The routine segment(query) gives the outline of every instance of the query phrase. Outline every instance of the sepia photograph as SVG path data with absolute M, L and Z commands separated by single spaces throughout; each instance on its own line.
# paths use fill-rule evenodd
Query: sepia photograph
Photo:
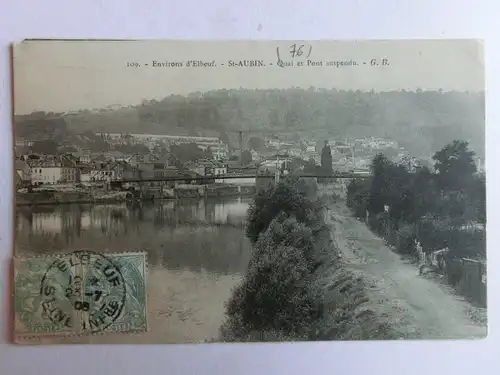
M 98 343 L 107 344 L 157 344 L 358 340 L 479 339 L 487 336 L 485 117 L 484 48 L 480 40 L 255 41 L 95 40 L 27 40 L 12 45 L 14 112 L 15 234 L 13 296 L 14 342 L 26 344 Z

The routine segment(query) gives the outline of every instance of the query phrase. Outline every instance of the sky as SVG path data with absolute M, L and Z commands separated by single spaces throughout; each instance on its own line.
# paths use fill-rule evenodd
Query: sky
M 235 88 L 260 89 L 302 87 L 330 88 L 367 91 L 408 90 L 437 90 L 484 91 L 484 58 L 483 43 L 473 40 L 444 40 L 340 41 L 167 41 L 154 40 L 124 41 L 47 41 L 25 40 L 14 45 L 13 61 L 14 75 L 14 106 L 16 114 L 26 114 L 35 111 L 58 112 L 105 107 L 109 105 L 135 105 L 146 99 L 159 99 L 174 94 L 187 94 L 191 92 Z M 249 68 L 229 66 L 231 61 L 262 60 L 266 66 Z M 217 67 L 186 67 L 185 63 L 190 60 L 216 61 Z M 153 67 L 153 62 L 182 62 L 184 67 Z M 358 65 L 326 66 L 327 62 L 356 61 Z M 277 48 L 282 62 L 295 63 L 294 67 L 278 67 Z M 301 56 L 292 57 L 293 44 L 297 52 L 299 46 L 304 45 Z M 322 66 L 307 66 L 308 61 L 322 62 Z M 387 59 L 388 65 L 382 65 L 382 59 Z M 373 58 L 378 65 L 370 65 Z M 296 66 L 301 61 L 304 66 Z

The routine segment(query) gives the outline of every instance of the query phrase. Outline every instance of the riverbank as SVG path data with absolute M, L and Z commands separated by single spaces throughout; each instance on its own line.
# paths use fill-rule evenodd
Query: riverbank
M 327 209 L 324 201 L 300 192 L 300 182 L 288 182 L 273 190 L 268 197 L 260 197 L 249 211 L 247 234 L 253 242 L 252 258 L 242 282 L 233 290 L 231 298 L 226 304 L 226 319 L 221 328 L 219 340 L 228 342 L 249 341 L 303 341 L 388 339 L 408 338 L 412 335 L 397 327 L 404 321 L 394 310 L 388 314 L 383 308 L 385 303 L 383 295 L 370 291 L 371 285 L 349 268 L 335 242 L 332 233 L 334 228 L 325 221 Z M 337 198 L 328 196 L 327 201 Z
M 205 186 L 197 186 L 186 188 L 177 188 L 165 190 L 155 190 L 149 189 L 142 192 L 128 191 L 104 191 L 100 190 L 78 191 L 44 191 L 28 193 L 17 193 L 15 201 L 16 206 L 50 205 L 71 204 L 86 204 L 121 203 L 129 201 L 175 200 L 189 198 L 199 199 L 210 198 L 252 197 L 255 193 L 255 186 L 248 186 L 207 185 Z
M 111 192 L 107 193 L 103 192 L 66 192 L 40 191 L 42 192 L 24 193 L 17 193 L 15 200 L 16 206 L 50 205 L 69 204 L 103 203 L 119 203 L 127 201 L 128 197 L 127 192 Z
M 433 281 L 420 277 L 415 266 L 406 264 L 366 227 L 352 216 L 343 199 L 335 196 L 323 197 L 321 210 L 315 209 L 303 215 L 296 196 L 291 198 L 293 208 L 285 207 L 262 231 L 255 242 L 249 267 L 242 282 L 233 291 L 231 298 L 226 305 L 226 320 L 221 327 L 220 340 L 228 342 L 357 340 L 434 339 L 466 339 L 486 337 L 486 311 L 474 311 L 470 304 Z M 271 203 L 279 198 L 275 192 L 261 205 L 263 210 L 255 209 L 252 214 L 263 215 L 269 220 L 269 213 L 276 209 Z M 472 319 L 481 315 L 485 319 Z
M 362 222 L 354 218 L 342 199 L 329 204 L 325 215 L 325 221 L 332 230 L 333 239 L 343 258 L 344 268 L 360 279 L 367 287 L 364 293 L 371 299 L 365 303 L 380 316 L 387 316 L 397 336 L 404 338 L 435 339 L 480 339 L 487 335 L 486 309 L 475 307 L 458 295 L 452 288 L 427 277 L 419 275 L 418 268 L 405 260 L 391 250 L 382 239 L 378 237 Z

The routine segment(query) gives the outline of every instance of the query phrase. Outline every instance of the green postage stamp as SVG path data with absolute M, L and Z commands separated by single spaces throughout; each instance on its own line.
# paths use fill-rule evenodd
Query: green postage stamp
M 147 301 L 146 284 L 147 268 L 146 253 L 113 253 L 103 254 L 85 250 L 80 250 L 68 254 L 40 257 L 14 258 L 14 333 L 17 338 L 24 338 L 46 336 L 59 336 L 82 335 L 117 332 L 122 333 L 143 332 L 147 330 Z

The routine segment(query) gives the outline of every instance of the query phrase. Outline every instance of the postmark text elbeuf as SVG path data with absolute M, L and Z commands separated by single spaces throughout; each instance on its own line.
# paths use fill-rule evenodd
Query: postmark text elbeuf
M 146 257 L 144 253 L 134 253 L 102 254 L 86 250 L 80 250 L 67 254 L 48 257 L 16 258 L 14 262 L 15 276 L 14 292 L 15 296 L 15 337 L 55 335 L 83 335 L 110 332 L 130 332 L 145 331 L 147 327 L 146 284 Z

